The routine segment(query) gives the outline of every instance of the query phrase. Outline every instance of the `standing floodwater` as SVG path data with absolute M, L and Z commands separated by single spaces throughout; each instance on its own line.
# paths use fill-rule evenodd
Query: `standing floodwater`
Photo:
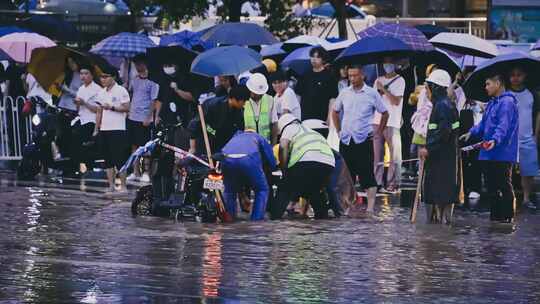
M 0 187 L 0 303 L 204 303 L 373 303 L 540 303 L 540 216 L 523 212 L 518 215 L 515 226 L 489 223 L 489 212 L 456 211 L 454 227 L 420 224 L 412 225 L 408 222 L 409 208 L 400 207 L 398 198 L 377 199 L 378 219 L 307 220 L 207 225 L 192 223 L 176 223 L 171 220 L 153 217 L 131 217 L 129 199 L 104 199 L 103 188 L 90 184 L 73 184 L 35 183 L 14 185 L 11 176 L 3 174 Z M 420 212 L 419 223 L 424 219 L 424 212 Z

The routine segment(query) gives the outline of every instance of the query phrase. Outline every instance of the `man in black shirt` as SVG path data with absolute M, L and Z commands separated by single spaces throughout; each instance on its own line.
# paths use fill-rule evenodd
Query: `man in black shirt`
M 186 127 L 194 116 L 196 109 L 196 102 L 200 93 L 208 89 L 207 79 L 191 74 L 188 72 L 182 73 L 176 64 L 164 64 L 163 69 L 164 75 L 158 83 L 160 87 L 158 98 L 157 109 L 158 116 L 157 123 L 162 122 L 167 125 L 175 124 L 181 122 Z
M 250 100 L 250 91 L 244 86 L 239 85 L 231 88 L 227 96 L 213 98 L 204 102 L 202 106 L 205 118 L 207 132 L 209 137 L 212 152 L 220 151 L 223 147 L 233 136 L 239 130 L 244 130 L 244 119 L 243 110 L 246 100 Z M 190 152 L 201 154 L 206 152 L 204 148 L 204 138 L 202 132 L 200 119 L 196 116 L 189 125 L 189 130 L 191 133 L 190 148 Z
M 321 47 L 313 47 L 310 52 L 312 68 L 299 82 L 296 89 L 301 98 L 301 104 L 302 120 L 313 119 L 318 119 L 326 122 L 328 118 L 329 102 L 338 96 L 338 83 L 336 78 L 326 66 L 329 58 L 327 52 Z

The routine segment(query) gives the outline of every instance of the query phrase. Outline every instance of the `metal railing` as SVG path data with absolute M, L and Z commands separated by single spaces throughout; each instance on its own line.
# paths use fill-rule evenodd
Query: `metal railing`
M 26 144 L 30 142 L 31 138 L 31 121 L 30 117 L 22 116 L 22 107 L 26 98 L 22 96 L 20 96 L 14 99 L 10 96 L 6 96 L 2 99 L 0 99 L 0 160 L 21 160 L 23 149 Z
M 487 37 L 487 18 L 483 17 L 467 18 L 445 18 L 427 17 L 425 18 L 377 18 L 377 22 L 387 22 L 404 23 L 413 26 L 423 24 L 429 24 L 442 26 L 448 28 L 451 32 L 466 33 L 477 36 L 484 39 Z

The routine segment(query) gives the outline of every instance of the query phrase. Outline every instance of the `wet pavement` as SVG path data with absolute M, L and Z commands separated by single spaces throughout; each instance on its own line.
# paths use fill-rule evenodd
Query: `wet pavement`
M 424 214 L 420 213 L 420 223 L 412 225 L 408 222 L 409 208 L 400 206 L 399 196 L 378 198 L 378 217 L 316 221 L 305 220 L 217 225 L 175 222 L 167 219 L 148 217 L 131 217 L 130 212 L 130 198 L 104 199 L 105 186 L 100 182 L 72 183 L 15 183 L 11 174 L 1 173 L 0 180 L 0 303 L 382 303 L 540 303 L 540 216 L 522 210 L 514 225 L 493 224 L 489 222 L 489 212 L 481 211 L 457 210 L 454 227 L 423 224 Z

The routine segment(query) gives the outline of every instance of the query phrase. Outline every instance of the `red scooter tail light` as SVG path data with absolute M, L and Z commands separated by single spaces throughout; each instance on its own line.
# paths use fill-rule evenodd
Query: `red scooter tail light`
M 219 174 L 209 174 L 208 177 L 211 180 L 217 181 L 218 180 L 223 180 L 223 176 Z

